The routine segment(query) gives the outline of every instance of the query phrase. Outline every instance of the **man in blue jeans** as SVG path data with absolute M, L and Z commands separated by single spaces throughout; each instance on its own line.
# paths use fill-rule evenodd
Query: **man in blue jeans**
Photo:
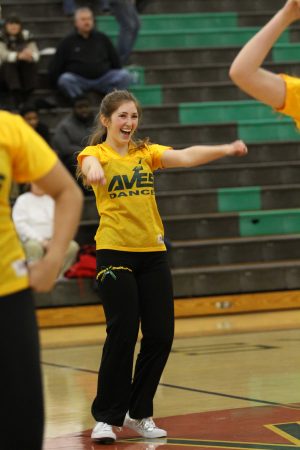
M 140 27 L 140 21 L 137 9 L 137 2 L 134 0 L 97 0 L 92 3 L 97 3 L 103 12 L 110 12 L 116 19 L 119 25 L 119 33 L 117 45 L 117 49 L 119 53 L 120 59 L 122 64 L 126 64 L 136 41 Z M 64 0 L 64 11 L 66 15 L 72 15 L 75 11 L 76 7 L 75 0 Z
M 93 13 L 89 8 L 83 7 L 75 11 L 74 19 L 75 31 L 64 38 L 59 44 L 56 53 L 50 63 L 49 70 L 50 81 L 63 93 L 72 100 L 88 91 L 94 91 L 105 94 L 111 91 L 115 88 L 120 89 L 126 89 L 128 86 L 137 82 L 137 75 L 122 68 L 119 56 L 111 41 L 105 34 L 95 30 Z

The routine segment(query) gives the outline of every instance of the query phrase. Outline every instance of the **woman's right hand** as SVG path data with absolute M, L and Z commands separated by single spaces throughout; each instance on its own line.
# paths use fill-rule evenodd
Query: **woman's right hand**
M 104 185 L 106 184 L 106 180 L 104 172 L 102 166 L 101 167 L 100 163 L 98 167 L 91 166 L 88 170 L 86 176 L 86 178 L 87 184 L 93 185 L 91 184 L 98 184 Z
M 82 171 L 86 179 L 86 183 L 89 185 L 96 184 L 106 185 L 106 180 L 104 172 L 102 166 L 100 162 L 96 157 L 92 156 L 87 156 L 83 158 L 82 167 Z
M 282 9 L 283 13 L 287 15 L 290 23 L 291 23 L 300 19 L 300 0 L 288 0 Z

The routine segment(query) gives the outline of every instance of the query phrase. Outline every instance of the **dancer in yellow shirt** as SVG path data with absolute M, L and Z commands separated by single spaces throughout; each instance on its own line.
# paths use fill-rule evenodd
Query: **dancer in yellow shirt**
M 261 67 L 267 55 L 276 41 L 286 28 L 294 22 L 300 19 L 300 0 L 288 0 L 283 7 L 275 15 L 241 50 L 233 62 L 230 69 L 230 76 L 235 84 L 251 96 L 272 107 L 279 112 L 291 116 L 295 121 L 298 128 L 300 128 L 300 78 L 290 76 L 286 74 L 276 74 Z
M 82 200 L 81 192 L 55 155 L 42 138 L 20 117 L 0 110 L 0 346 L 1 364 L 0 379 L 1 393 L 0 424 L 1 448 L 9 450 L 41 450 L 43 431 L 43 401 L 39 360 L 39 346 L 32 291 L 45 292 L 51 289 L 61 268 L 67 247 L 75 232 L 80 216 Z M 24 254 L 12 221 L 9 200 L 10 189 L 13 181 L 22 183 L 33 181 L 54 198 L 56 207 L 55 226 L 54 234 L 46 254 L 37 264 L 27 267 Z
M 139 142 L 134 141 L 134 134 L 137 128 L 141 111 L 136 99 L 128 91 L 115 91 L 105 96 L 101 104 L 98 129 L 91 138 L 90 145 L 78 155 L 79 167 L 86 183 L 92 186 L 101 220 L 96 236 L 98 284 L 107 322 L 107 338 L 104 346 L 99 374 L 97 394 L 92 406 L 92 413 L 97 423 L 92 432 L 92 439 L 104 443 L 114 442 L 116 438 L 113 426 L 128 426 L 146 439 L 166 436 L 168 432 L 157 427 L 153 420 L 153 399 L 172 345 L 174 325 L 173 297 L 171 276 L 167 260 L 162 221 L 159 215 L 155 199 L 153 173 L 158 168 L 197 166 L 228 155 L 242 156 L 248 152 L 245 144 L 240 141 L 225 145 L 207 146 L 196 146 L 177 151 L 165 146 L 150 143 L 146 140 Z M 133 358 L 140 322 L 143 337 L 132 380 Z

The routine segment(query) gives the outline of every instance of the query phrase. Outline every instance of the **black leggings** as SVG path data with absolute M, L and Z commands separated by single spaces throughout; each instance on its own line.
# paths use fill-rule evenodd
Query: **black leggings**
M 1 401 L 0 410 L 0 450 L 41 450 L 42 446 L 44 417 L 42 387 L 40 365 L 38 330 L 35 315 L 33 298 L 30 290 L 26 289 L 10 295 L 0 297 L 0 353 L 1 359 L 0 382 Z
M 107 325 L 107 337 L 104 345 L 99 373 L 97 395 L 92 406 L 92 413 L 96 421 L 100 421 L 113 425 L 122 426 L 126 412 L 129 411 L 131 417 L 138 419 L 153 416 L 153 399 L 172 346 L 174 331 L 174 313 L 172 283 L 166 252 L 125 252 L 109 250 L 99 250 L 97 254 L 97 265 L 100 275 L 98 279 L 99 291 L 103 304 Z M 143 337 L 132 380 L 134 351 L 138 335 L 140 322 Z

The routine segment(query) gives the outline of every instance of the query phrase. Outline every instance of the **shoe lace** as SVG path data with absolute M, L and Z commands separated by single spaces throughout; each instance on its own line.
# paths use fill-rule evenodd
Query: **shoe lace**
M 150 416 L 149 418 L 145 418 L 138 421 L 138 425 L 141 429 L 149 431 L 150 430 L 152 430 L 156 428 L 156 426 L 152 418 Z
M 101 425 L 101 429 L 104 431 L 110 431 L 112 430 L 112 426 L 106 423 L 102 422 Z

